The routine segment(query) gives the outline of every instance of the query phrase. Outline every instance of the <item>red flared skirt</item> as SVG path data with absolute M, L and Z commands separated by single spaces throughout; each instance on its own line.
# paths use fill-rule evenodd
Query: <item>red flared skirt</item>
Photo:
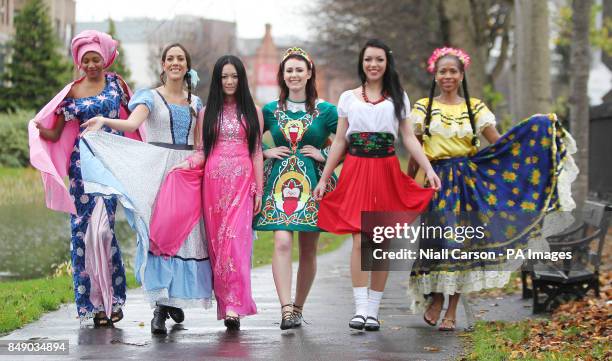
M 385 211 L 389 212 L 406 211 L 421 213 L 426 210 L 435 192 L 432 188 L 423 188 L 410 177 L 401 171 L 399 162 L 396 156 L 380 158 L 373 158 L 359 157 L 347 154 L 344 163 L 336 188 L 331 192 L 325 195 L 321 201 L 318 216 L 318 227 L 326 231 L 338 234 L 355 233 L 361 232 L 361 211 Z

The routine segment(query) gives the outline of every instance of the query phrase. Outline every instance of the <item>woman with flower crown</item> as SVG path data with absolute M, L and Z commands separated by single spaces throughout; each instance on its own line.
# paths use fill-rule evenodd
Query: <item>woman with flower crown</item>
M 331 133 L 335 133 L 338 119 L 336 106 L 317 98 L 315 66 L 309 55 L 303 49 L 295 47 L 287 49 L 279 66 L 277 79 L 280 89 L 279 99 L 271 102 L 263 107 L 264 131 L 269 130 L 276 146 L 263 152 L 268 171 L 264 191 L 262 211 L 255 217 L 254 226 L 257 231 L 274 231 L 274 248 L 272 267 L 277 292 L 281 305 L 281 329 L 300 327 L 302 322 L 302 310 L 316 274 L 316 252 L 320 229 L 317 225 L 318 215 L 318 201 L 312 196 L 312 191 L 318 182 L 329 151 L 326 142 Z M 295 299 L 291 303 L 292 277 L 292 245 L 294 232 L 298 232 L 299 248 L 299 263 Z M 333 189 L 337 178 L 333 175 L 328 182 L 328 190 Z
M 506 258 L 506 250 L 514 248 L 534 247 L 536 237 L 553 231 L 546 216 L 552 211 L 569 210 L 574 207 L 568 188 L 577 171 L 570 154 L 576 150 L 571 136 L 561 126 L 554 115 L 536 115 L 520 123 L 502 136 L 495 129 L 495 117 L 481 100 L 470 97 L 465 73 L 470 64 L 470 55 L 460 49 L 446 47 L 435 50 L 428 61 L 428 71 L 434 75 L 429 97 L 417 100 L 409 117 L 414 125 L 416 134 L 421 135 L 424 151 L 443 183 L 431 202 L 427 224 L 438 226 L 465 226 L 482 227 L 477 235 L 466 237 L 458 233 L 421 239 L 421 250 L 439 251 L 443 249 L 463 252 L 450 254 L 471 254 L 482 251 L 493 252 L 497 257 L 485 259 L 461 259 L 452 256 L 441 260 L 418 258 L 413 267 L 410 281 L 410 292 L 415 301 L 412 308 L 425 310 L 424 321 L 433 326 L 437 325 L 444 303 L 444 296 L 448 295 L 448 307 L 438 330 L 449 331 L 455 330 L 456 310 L 460 294 L 484 289 L 501 287 L 507 283 L 512 269 L 518 267 L 522 261 Z M 479 151 L 479 135 L 483 136 L 491 145 Z M 439 96 L 434 96 L 437 86 L 440 90 Z M 424 296 L 431 300 L 426 306 Z
M 202 174 L 192 173 L 187 183 L 175 179 L 176 172 L 168 173 L 172 168 L 183 161 L 201 141 L 201 130 L 203 115 L 202 101 L 190 91 L 197 85 L 197 74 L 191 67 L 190 53 L 180 44 L 171 44 L 163 50 L 161 60 L 162 71 L 160 78 L 162 85 L 154 89 L 144 89 L 137 91 L 128 106 L 132 112 L 129 118 L 122 122 L 103 117 L 95 117 L 85 123 L 87 133 L 84 137 L 85 151 L 82 155 L 82 164 L 86 188 L 101 194 L 116 194 L 124 206 L 128 220 L 137 234 L 136 279 L 140 282 L 151 305 L 154 309 L 150 332 L 156 334 L 167 334 L 165 322 L 168 317 L 178 323 L 184 320 L 183 308 L 197 306 L 209 308 L 212 292 L 212 276 L 202 214 L 193 212 L 189 214 L 190 205 L 199 206 L 197 199 L 184 203 L 176 200 L 185 189 L 201 182 Z M 126 131 L 138 128 L 142 123 L 145 129 L 147 145 L 97 131 L 103 126 Z M 164 219 L 159 220 L 158 204 L 168 207 L 176 206 L 173 219 L 163 212 Z M 167 232 L 168 227 L 159 227 L 173 221 L 176 232 Z

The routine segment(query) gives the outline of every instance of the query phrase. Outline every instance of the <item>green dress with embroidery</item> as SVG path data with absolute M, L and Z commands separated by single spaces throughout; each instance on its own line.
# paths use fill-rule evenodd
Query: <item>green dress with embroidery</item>
M 278 106 L 278 101 L 269 102 L 263 109 L 264 123 L 264 131 L 269 130 L 276 146 L 287 146 L 292 153 L 287 157 L 282 159 L 267 159 L 264 165 L 264 191 L 262 201 L 262 211 L 254 218 L 254 229 L 262 231 L 284 230 L 291 231 L 322 231 L 317 226 L 319 204 L 312 196 L 312 192 L 316 186 L 324 169 L 324 164 L 302 154 L 300 150 L 307 144 L 320 149 L 326 160 L 330 148 L 326 143 L 329 136 L 336 131 L 338 117 L 336 108 L 333 104 L 317 100 L 315 114 L 310 114 L 305 111 L 305 104 L 287 101 L 287 110 L 281 110 Z M 330 191 L 335 188 L 337 178 L 334 173 L 327 184 L 326 190 Z

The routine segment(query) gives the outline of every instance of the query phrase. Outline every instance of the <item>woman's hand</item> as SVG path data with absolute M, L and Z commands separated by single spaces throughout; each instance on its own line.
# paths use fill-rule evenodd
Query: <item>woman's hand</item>
M 100 116 L 96 116 L 96 117 L 91 118 L 85 122 L 80 127 L 85 128 L 81 136 L 85 135 L 87 132 L 100 130 L 104 124 L 104 117 Z
M 190 165 L 188 161 L 186 160 L 172 167 L 170 171 L 179 170 L 190 169 Z
M 324 181 L 321 179 L 313 191 L 313 196 L 315 200 L 320 201 L 323 197 L 325 193 L 326 185 L 327 181 L 326 180 Z
M 276 147 L 268 149 L 263 151 L 263 157 L 266 159 L 272 159 L 270 158 L 279 159 L 283 159 L 287 157 L 291 154 L 291 152 L 289 148 L 285 146 L 278 146 L 280 147 Z
M 441 182 L 439 178 L 433 169 L 429 169 L 426 173 L 426 176 L 429 184 L 433 189 L 438 190 L 441 188 Z
M 254 197 L 254 204 L 253 213 L 254 215 L 258 214 L 261 210 L 262 206 L 262 195 L 260 194 L 256 194 Z
M 306 156 L 311 158 L 318 162 L 323 163 L 325 162 L 325 159 L 322 154 L 321 150 L 311 145 L 305 145 L 304 147 L 300 149 L 300 152 Z

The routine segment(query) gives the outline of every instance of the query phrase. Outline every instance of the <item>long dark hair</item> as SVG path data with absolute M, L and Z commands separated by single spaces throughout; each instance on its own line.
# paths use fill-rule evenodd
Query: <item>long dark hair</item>
M 363 63 L 365 50 L 370 47 L 377 48 L 384 50 L 386 55 L 387 61 L 385 72 L 383 76 L 383 94 L 390 96 L 394 105 L 394 111 L 397 119 L 401 121 L 405 110 L 405 105 L 403 100 L 404 90 L 401 85 L 398 74 L 395 68 L 395 63 L 391 49 L 384 43 L 380 40 L 376 39 L 370 39 L 365 44 L 359 53 L 358 73 L 363 86 L 366 82 L 367 78 L 363 68 Z
M 315 110 L 316 102 L 318 95 L 316 87 L 316 72 L 314 63 L 311 63 L 302 56 L 297 54 L 293 54 L 284 59 L 280 64 L 277 76 L 277 81 L 280 88 L 279 103 L 282 109 L 286 109 L 286 102 L 289 94 L 289 90 L 284 80 L 284 70 L 286 62 L 290 59 L 296 59 L 302 61 L 306 64 L 308 70 L 311 71 L 311 78 L 307 81 L 305 90 L 306 94 L 306 111 L 311 114 L 313 114 Z
M 182 44 L 178 43 L 174 43 L 167 46 L 163 49 L 161 57 L 161 61 L 164 62 L 167 54 L 170 49 L 176 47 L 180 48 L 184 52 L 187 65 L 187 71 L 183 79 L 186 84 L 188 93 L 188 101 L 192 116 L 196 116 L 194 109 L 191 106 L 191 99 L 192 91 L 191 76 L 189 72 L 191 69 L 192 63 L 190 54 Z M 162 84 L 165 85 L 166 79 L 166 75 L 163 69 L 159 76 Z
M 464 65 L 459 58 L 450 54 L 440 57 L 436 62 L 436 72 L 437 70 L 437 64 L 441 59 L 449 57 L 455 59 L 457 64 L 460 71 L 463 75 L 462 85 L 463 93 L 468 111 L 468 115 L 470 122 L 472 130 L 472 138 L 471 142 L 475 147 L 478 143 L 478 138 L 476 134 L 475 119 L 472 109 L 468 90 L 467 77 L 465 73 L 465 69 Z M 429 100 L 428 102 L 425 120 L 425 134 L 430 136 L 429 125 L 430 127 L 433 98 L 435 94 L 436 81 L 435 80 L 435 71 L 434 73 L 434 79 L 433 79 L 429 94 Z
M 260 126 L 256 108 L 249 89 L 248 82 L 244 65 L 238 57 L 231 55 L 224 55 L 218 59 L 214 67 L 212 75 L 210 89 L 205 107 L 202 135 L 202 141 L 205 159 L 210 155 L 218 139 L 219 135 L 224 103 L 224 95 L 222 85 L 222 73 L 223 67 L 227 64 L 231 64 L 235 67 L 238 77 L 238 84 L 235 95 L 236 103 L 236 112 L 240 122 L 247 135 L 249 152 L 252 157 L 260 143 Z

